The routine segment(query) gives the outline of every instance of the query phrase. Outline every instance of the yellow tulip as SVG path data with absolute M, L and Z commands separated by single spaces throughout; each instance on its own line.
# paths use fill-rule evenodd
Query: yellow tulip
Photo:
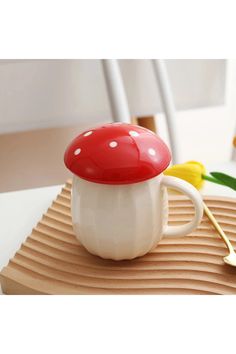
M 182 179 L 188 182 L 198 189 L 199 189 L 203 186 L 204 182 L 204 178 L 202 177 L 206 174 L 206 169 L 204 165 L 199 162 L 195 161 L 188 161 L 187 163 L 174 165 L 165 170 L 164 173 L 166 175 L 177 177 Z

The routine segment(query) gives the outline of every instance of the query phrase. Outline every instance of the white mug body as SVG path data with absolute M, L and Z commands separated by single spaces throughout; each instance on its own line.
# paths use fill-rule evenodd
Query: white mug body
M 87 181 L 74 175 L 72 186 L 72 202 L 71 206 L 72 216 L 72 221 L 75 234 L 81 244 L 91 253 L 106 259 L 120 260 L 131 259 L 144 255 L 156 246 L 162 237 L 164 229 L 167 223 L 168 213 L 168 204 L 166 188 L 161 184 L 162 174 L 140 183 L 118 185 L 100 184 Z

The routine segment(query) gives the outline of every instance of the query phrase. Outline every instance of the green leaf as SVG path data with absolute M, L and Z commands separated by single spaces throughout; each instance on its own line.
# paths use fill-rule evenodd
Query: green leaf
M 225 184 L 224 185 L 229 187 L 230 188 L 234 190 L 236 190 L 236 178 L 233 177 L 229 175 L 219 172 L 210 172 L 210 176 L 211 175 L 216 179 L 221 182 Z

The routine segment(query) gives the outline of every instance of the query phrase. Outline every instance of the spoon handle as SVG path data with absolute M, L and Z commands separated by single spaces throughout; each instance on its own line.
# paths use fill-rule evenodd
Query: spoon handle
M 227 247 L 229 251 L 230 252 L 234 251 L 234 249 L 232 245 L 222 229 L 209 209 L 205 203 L 203 201 L 204 211 L 205 213 L 213 225 L 214 227 L 218 232 L 220 236 L 223 240 Z

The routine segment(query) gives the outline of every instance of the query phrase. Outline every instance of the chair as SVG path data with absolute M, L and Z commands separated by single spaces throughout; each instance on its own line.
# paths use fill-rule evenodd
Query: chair
M 103 60 L 102 62 L 109 100 L 114 121 L 134 122 L 155 131 L 156 129 L 153 117 L 142 118 L 138 117 L 132 118 L 129 112 L 128 104 L 122 79 L 117 61 L 118 60 Z M 164 60 L 152 60 L 152 64 L 157 84 L 158 85 L 164 112 L 166 120 L 172 154 L 172 163 L 174 164 L 184 162 L 180 160 L 178 137 L 177 131 L 176 110 L 170 84 Z M 236 175 L 236 135 L 233 140 L 231 160 L 222 164 L 214 164 L 207 166 L 208 171 L 218 170 L 229 174 Z M 221 186 L 213 186 L 208 183 L 204 191 L 205 194 L 221 194 L 230 196 L 235 193 L 231 190 Z M 228 76 L 233 73 L 229 70 L 227 73 Z M 231 86 L 235 84 L 231 81 Z
M 132 121 L 155 131 L 155 126 L 154 119 L 150 117 L 141 118 L 137 117 L 132 118 L 129 111 L 128 104 L 117 60 L 102 60 L 104 76 L 106 83 L 109 101 L 114 121 L 127 122 Z M 172 163 L 179 163 L 178 140 L 176 133 L 175 107 L 171 92 L 171 88 L 168 79 L 166 67 L 164 61 L 159 59 L 160 60 L 152 60 L 153 68 L 156 79 L 160 92 L 164 111 L 167 122 L 168 132 L 170 137 L 170 141 L 172 153 Z

